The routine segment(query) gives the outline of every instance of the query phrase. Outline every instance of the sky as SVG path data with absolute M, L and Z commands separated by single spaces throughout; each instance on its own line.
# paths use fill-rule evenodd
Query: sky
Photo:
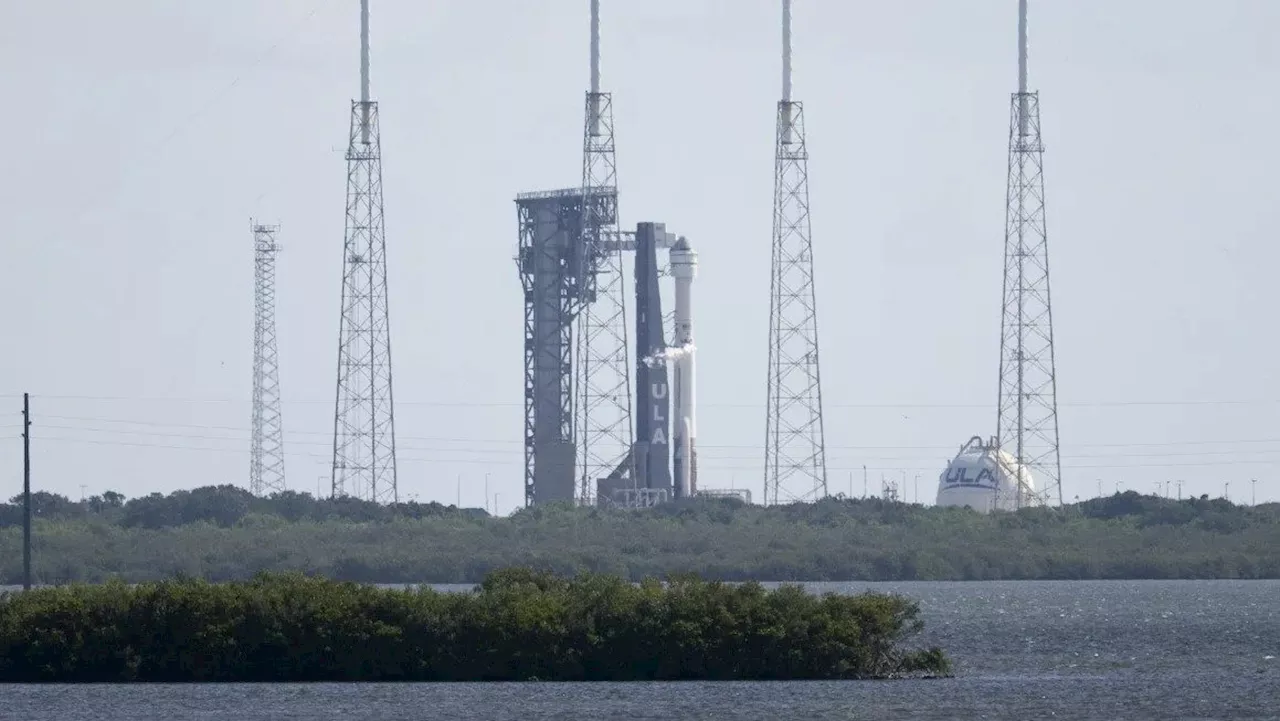
M 253 325 L 252 219 L 279 224 L 278 317 L 288 487 L 312 492 L 329 478 L 350 100 L 360 92 L 357 0 L 53 1 L 0 4 L 0 92 L 10 100 L 0 130 L 9 139 L 0 186 L 4 257 L 0 304 L 6 308 L 0 389 L 0 488 L 21 491 L 20 394 L 32 393 L 33 486 L 75 497 L 112 490 L 131 496 L 223 483 L 247 485 Z M 1270 0 L 1032 0 L 1030 11 L 1030 88 L 1041 92 L 1064 489 L 1067 500 L 1122 490 L 1219 496 L 1280 500 L 1280 381 L 1272 311 L 1279 305 L 1275 166 L 1280 159 L 1280 48 L 1272 42 L 1280 5 Z M 830 492 L 861 494 L 885 478 L 903 481 L 906 500 L 933 500 L 939 471 L 969 437 L 994 435 L 1009 95 L 1016 87 L 1016 0 L 794 1 L 794 98 L 805 104 Z M 380 104 L 401 497 L 511 511 L 522 502 L 522 298 L 515 266 L 517 192 L 579 185 L 583 96 L 588 80 L 588 0 L 372 0 L 372 88 Z M 602 85 L 614 95 L 622 224 L 663 221 L 698 247 L 699 486 L 762 489 L 766 352 L 775 105 L 782 91 L 778 0 L 603 0 Z

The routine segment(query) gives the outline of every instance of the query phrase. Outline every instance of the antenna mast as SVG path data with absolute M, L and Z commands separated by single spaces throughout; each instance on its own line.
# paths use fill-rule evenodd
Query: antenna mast
M 1024 492 L 1022 484 L 1012 505 L 997 498 L 997 507 L 1020 507 L 1032 502 L 1062 504 L 1055 365 L 1043 175 L 1043 155 L 1038 92 L 1027 91 L 1027 0 L 1019 0 L 1018 43 L 1018 91 L 1012 95 L 1009 146 L 997 431 L 997 445 L 1016 459 L 1020 468 L 1030 473 L 1035 487 L 1034 495 Z
M 275 256 L 280 249 L 276 241 L 279 226 L 255 224 L 251 221 L 255 259 L 255 311 L 250 486 L 251 493 L 262 497 L 286 490 L 284 470 L 282 417 L 275 315 Z
M 387 286 L 378 103 L 371 99 L 369 77 L 369 0 L 361 0 L 361 98 L 352 102 L 349 138 L 346 215 L 331 488 L 334 496 L 352 496 L 381 503 L 398 502 L 395 450 L 391 354 Z
M 595 494 L 596 480 L 620 473 L 629 478 L 635 479 L 629 353 L 626 322 L 625 277 L 622 246 L 608 242 L 618 231 L 615 143 L 611 93 L 600 91 L 599 0 L 590 0 L 590 86 L 586 95 L 583 152 L 582 197 L 583 306 L 578 316 L 575 384 L 580 476 L 578 502 L 589 503 Z
M 813 272 L 806 146 L 802 103 L 791 98 L 791 0 L 782 0 L 782 99 L 777 106 L 770 321 L 764 494 L 765 504 L 816 500 L 828 496 L 820 383 L 818 333 Z

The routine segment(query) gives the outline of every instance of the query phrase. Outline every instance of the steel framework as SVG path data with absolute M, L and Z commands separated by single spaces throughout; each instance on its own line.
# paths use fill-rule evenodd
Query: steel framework
M 818 329 L 814 285 L 807 168 L 808 157 L 801 102 L 785 100 L 778 104 L 773 232 L 764 498 L 766 504 L 815 500 L 828 495 L 827 487 L 819 360 Z
M 997 412 L 997 445 L 1016 460 L 1021 469 L 1029 473 L 1035 490 L 1029 493 L 1019 490 L 1014 507 L 1031 503 L 1062 503 L 1061 473 L 1052 315 L 1043 174 L 1043 153 L 1038 92 L 1028 92 L 1027 0 L 1018 0 L 1018 91 L 1011 96 L 1004 257 L 1000 363 Z
M 255 224 L 251 222 L 254 244 L 255 270 L 255 309 L 250 476 L 250 490 L 255 495 L 263 496 L 286 490 L 283 450 L 283 435 L 275 311 L 275 276 L 276 254 L 280 249 L 276 241 L 279 226 Z
M 582 219 L 586 214 L 581 188 L 524 193 L 516 198 L 519 235 L 517 262 L 524 298 L 524 413 L 525 504 L 573 501 L 575 494 L 577 466 L 573 395 L 574 326 L 582 309 Z M 590 204 L 613 205 L 611 194 L 602 192 L 588 197 Z
M 1041 140 L 1038 92 L 1019 92 L 1011 97 L 1011 110 L 1004 262 L 997 434 L 997 444 L 1032 474 L 1036 498 L 1018 498 L 1017 506 L 1031 501 L 1062 503 L 1061 474 L 1056 393 L 1056 379 L 1043 177 L 1043 145 Z
M 618 231 L 615 146 L 611 94 L 602 92 L 586 93 L 582 185 L 584 198 L 600 197 L 607 202 L 583 204 L 582 234 L 584 301 L 578 320 L 576 359 L 577 436 L 580 462 L 578 501 L 584 504 L 592 503 L 597 480 L 614 475 L 621 467 L 625 476 L 634 477 L 633 438 L 629 354 L 626 319 L 626 290 L 623 251 L 618 244 L 608 242 Z
M 382 503 L 398 501 L 395 449 L 391 349 L 389 326 L 378 103 L 364 100 L 352 102 L 349 144 L 346 216 L 332 471 L 332 495 L 351 496 Z

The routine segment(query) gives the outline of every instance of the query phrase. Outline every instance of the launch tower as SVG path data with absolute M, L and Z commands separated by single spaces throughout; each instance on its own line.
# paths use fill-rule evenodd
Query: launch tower
M 361 0 L 361 99 L 352 102 L 348 151 L 347 196 L 331 485 L 333 496 L 352 496 L 381 503 L 398 502 L 395 449 L 390 336 L 388 307 L 378 104 L 370 96 L 369 63 L 369 0 Z
M 1019 0 L 1018 45 L 1018 91 L 1012 95 L 1009 137 L 1008 170 L 997 431 L 997 447 L 1009 454 L 1035 479 L 1037 502 L 1062 504 L 1054 351 L 1043 177 L 1043 150 L 1038 92 L 1028 92 L 1027 51 L 1027 0 Z M 1023 494 L 1019 493 L 1014 505 L 1021 505 Z M 997 497 L 996 507 L 1008 504 Z
M 791 0 L 783 0 L 782 37 L 783 74 L 782 99 L 777 105 L 770 324 L 764 489 L 764 504 L 814 500 L 827 496 L 827 488 L 819 362 L 818 330 L 814 286 L 807 169 L 807 154 L 802 103 L 791 98 Z

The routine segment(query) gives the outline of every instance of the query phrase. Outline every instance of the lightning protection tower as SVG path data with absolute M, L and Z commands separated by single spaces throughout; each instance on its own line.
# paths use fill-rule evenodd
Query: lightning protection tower
M 576 352 L 576 404 L 580 470 L 578 497 L 579 503 L 591 503 L 598 479 L 621 475 L 634 478 L 633 434 L 626 318 L 624 261 L 621 245 L 609 243 L 618 230 L 615 143 L 611 94 L 600 90 L 600 43 L 599 0 L 590 0 L 590 87 L 586 95 L 582 183 L 584 198 L 602 198 L 604 202 L 583 204 L 582 226 L 583 308 L 579 315 Z
M 284 470 L 281 397 L 278 373 L 278 361 L 275 313 L 275 255 L 280 250 L 276 240 L 279 227 L 251 222 L 255 261 L 255 311 L 251 443 L 250 490 L 254 495 L 263 496 L 286 490 Z
M 378 104 L 370 99 L 369 64 L 369 0 L 361 1 L 361 99 L 352 102 L 348 153 L 347 194 L 332 471 L 332 496 L 351 496 L 382 503 L 398 501 L 395 448 L 390 335 L 389 326 Z
M 1043 150 L 1038 92 L 1027 91 L 1027 0 L 1019 0 L 1018 42 L 1019 46 L 1018 91 L 1012 95 L 1010 123 L 998 407 L 997 442 L 1001 449 L 1013 456 L 1031 475 L 1036 489 L 1033 497 L 1020 492 L 1015 507 L 1031 502 L 1062 504 L 1054 351 L 1043 179 Z
M 791 0 L 783 0 L 782 31 L 783 96 L 777 107 L 771 291 L 764 495 L 765 504 L 815 500 L 827 496 L 827 488 L 819 362 L 818 332 L 814 286 L 807 169 L 807 154 L 802 103 L 791 98 Z

